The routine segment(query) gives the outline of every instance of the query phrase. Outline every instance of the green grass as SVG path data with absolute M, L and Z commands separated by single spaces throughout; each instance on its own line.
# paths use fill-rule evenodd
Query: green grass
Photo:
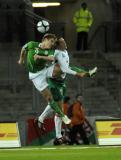
M 93 146 L 88 148 L 83 146 L 77 146 L 73 147 L 67 146 L 65 146 L 60 147 L 53 147 L 45 148 L 41 147 L 37 148 L 29 147 L 17 149 L 10 149 L 8 150 L 4 149 L 0 149 L 0 160 L 121 160 L 121 147 L 101 147 L 97 148 Z

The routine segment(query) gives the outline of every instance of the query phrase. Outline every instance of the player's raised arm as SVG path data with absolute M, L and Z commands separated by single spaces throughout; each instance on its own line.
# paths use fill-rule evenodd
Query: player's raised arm
M 24 45 L 21 50 L 18 62 L 18 64 L 24 64 L 24 60 L 26 52 L 25 45 Z
M 57 47 L 56 45 L 57 49 L 55 51 L 55 57 L 57 61 L 59 66 L 55 65 L 53 75 L 56 76 L 56 71 L 58 75 L 59 71 L 59 69 L 64 73 L 65 73 L 77 76 L 79 77 L 90 76 L 94 75 L 97 71 L 97 67 L 96 67 L 91 70 L 87 71 L 83 69 L 76 67 L 70 67 L 69 64 L 69 57 L 68 53 L 66 49 L 67 48 L 65 40 L 62 38 L 60 38 L 57 42 Z

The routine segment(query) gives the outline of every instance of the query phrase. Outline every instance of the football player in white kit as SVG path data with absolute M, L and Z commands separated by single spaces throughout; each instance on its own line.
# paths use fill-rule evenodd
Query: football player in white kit
M 83 77 L 87 75 L 90 76 L 94 75 L 97 71 L 97 67 L 93 68 L 92 70 L 86 71 L 82 69 L 75 67 L 70 67 L 69 64 L 69 56 L 67 50 L 66 50 L 67 48 L 65 40 L 62 38 L 60 38 L 57 42 L 57 48 L 55 51 L 55 63 L 51 66 L 49 67 L 53 68 L 53 76 L 49 78 L 49 81 L 48 81 L 50 88 L 50 90 L 53 96 L 53 99 L 55 96 L 55 99 L 54 100 L 59 102 L 59 104 L 63 105 L 63 100 L 64 94 L 63 90 L 65 85 L 64 81 L 66 74 L 71 74 L 79 77 Z M 61 133 L 62 119 L 57 113 L 55 116 L 55 122 L 56 138 L 54 142 L 54 144 L 62 144 L 64 140 Z M 51 113 L 53 113 L 53 112 L 52 108 L 48 105 L 45 109 L 43 113 L 38 117 L 40 124 L 43 124 L 44 119 Z M 36 56 L 35 54 L 35 58 L 36 60 Z

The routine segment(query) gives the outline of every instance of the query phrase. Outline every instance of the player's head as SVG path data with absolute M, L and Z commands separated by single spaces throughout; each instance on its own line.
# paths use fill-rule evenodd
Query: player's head
M 65 41 L 62 37 L 60 38 L 56 41 L 56 49 L 62 50 L 66 50 L 67 48 L 67 46 Z
M 85 11 L 87 7 L 87 3 L 83 2 L 81 5 L 81 6 Z
M 77 94 L 75 97 L 77 101 L 82 102 L 83 101 L 83 97 L 82 94 Z
M 42 42 L 43 46 L 42 44 L 43 48 L 48 49 L 49 49 L 53 48 L 57 39 L 55 35 L 55 34 L 48 33 L 44 35 L 42 39 Z

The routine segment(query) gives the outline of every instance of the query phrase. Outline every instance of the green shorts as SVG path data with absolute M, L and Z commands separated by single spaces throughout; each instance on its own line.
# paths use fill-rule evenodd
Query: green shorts
M 63 100 L 64 96 L 65 98 L 66 91 L 66 87 L 65 80 L 60 80 L 49 78 L 48 77 L 48 81 L 47 79 L 49 85 L 50 86 L 48 86 L 53 96 L 54 101 L 59 101 Z

